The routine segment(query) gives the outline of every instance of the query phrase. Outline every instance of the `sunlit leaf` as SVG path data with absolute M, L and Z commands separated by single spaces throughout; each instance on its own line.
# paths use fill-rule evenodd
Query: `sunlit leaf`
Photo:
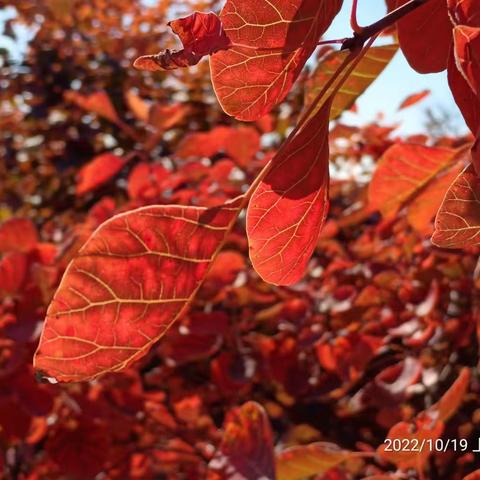
M 239 212 L 240 200 L 210 209 L 196 207 L 166 206 L 146 207 L 115 216 L 97 229 L 68 267 L 48 311 L 40 343 L 35 358 L 35 367 L 44 374 L 59 381 L 77 381 L 91 379 L 108 372 L 121 370 L 146 354 L 151 347 L 184 311 L 202 282 L 210 266 Z
M 385 152 L 378 164 L 369 187 L 369 199 L 371 207 L 380 210 L 384 216 L 390 218 L 394 216 L 404 203 L 423 188 L 442 171 L 452 165 L 456 159 L 457 152 L 453 149 L 428 147 L 421 145 L 399 143 L 392 146 Z
M 328 102 L 310 119 L 285 148 L 272 161 L 272 167 L 257 187 L 248 206 L 246 227 L 249 243 L 251 261 L 258 274 L 267 282 L 282 285 L 290 285 L 301 279 L 316 245 L 328 211 L 329 162 L 328 125 L 330 106 Z
M 320 38 L 341 8 L 343 0 L 294 0 L 287 2 L 280 0 L 261 0 L 254 5 L 248 2 L 239 0 L 228 0 L 221 13 L 220 18 L 232 45 L 229 49 L 215 53 L 211 58 L 212 81 L 219 101 L 226 113 L 244 121 L 253 121 L 259 119 L 285 98 L 306 62 L 315 49 Z
M 454 31 L 454 51 L 457 67 L 473 92 L 478 96 L 480 95 L 480 28 L 469 27 L 464 25 L 455 27 Z
M 431 94 L 430 90 L 424 90 L 420 92 L 415 94 L 410 95 L 404 100 L 403 100 L 398 109 L 401 110 L 412 106 L 416 104 Z
M 351 107 L 359 96 L 374 82 L 393 58 L 398 49 L 398 45 L 386 45 L 370 48 L 356 66 L 346 81 L 340 88 L 333 99 L 330 116 L 331 121 L 338 118 L 343 112 Z M 325 57 L 321 61 L 309 80 L 307 85 L 308 87 L 305 102 L 307 106 L 310 104 L 328 81 L 335 73 L 347 56 L 349 52 L 344 50 L 331 52 Z M 328 98 L 334 87 L 333 85 L 323 98 Z
M 447 192 L 437 215 L 435 223 L 435 231 L 432 237 L 432 243 L 437 246 L 445 248 L 461 248 L 480 244 L 480 179 L 474 169 L 473 165 L 468 165 L 463 172 L 459 174 L 450 187 Z
M 342 449 L 335 444 L 323 442 L 318 442 L 307 445 L 291 447 L 279 453 L 276 458 L 277 474 L 277 480 L 301 480 L 311 476 L 321 474 L 336 466 L 352 457 L 352 452 Z

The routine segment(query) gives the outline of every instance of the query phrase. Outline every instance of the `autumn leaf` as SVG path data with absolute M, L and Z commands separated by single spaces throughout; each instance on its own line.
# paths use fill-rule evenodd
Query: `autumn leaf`
M 209 464 L 210 471 L 219 473 L 221 480 L 250 479 L 275 480 L 275 467 L 273 449 L 273 435 L 268 417 L 263 407 L 255 402 L 251 401 L 229 412 L 224 423 L 224 434 L 219 448 L 214 457 Z
M 452 25 L 449 19 L 446 0 L 430 0 L 396 22 L 400 46 L 410 66 L 419 73 L 429 73 L 440 72 L 446 68 L 452 39 L 451 35 Z M 408 0 L 386 0 L 390 11 L 405 4 Z
M 330 115 L 330 121 L 338 118 L 344 111 L 349 109 L 354 103 L 357 98 L 364 93 L 367 89 L 378 77 L 393 58 L 398 49 L 398 45 L 386 45 L 370 48 L 362 58 L 336 94 L 333 100 Z M 347 50 L 329 52 L 322 60 L 310 78 L 307 84 L 307 91 L 305 101 L 306 106 L 310 105 L 326 83 L 335 75 L 338 69 L 349 54 Z M 336 86 L 332 85 L 323 98 L 328 98 Z
M 470 378 L 470 368 L 463 368 L 455 382 L 444 394 L 439 401 L 426 410 L 421 412 L 410 422 L 400 422 L 391 427 L 386 439 L 404 441 L 408 440 L 410 445 L 416 445 L 420 447 L 405 450 L 399 449 L 387 448 L 389 442 L 385 442 L 376 450 L 382 457 L 395 464 L 402 469 L 413 468 L 421 472 L 425 467 L 432 450 L 428 446 L 429 442 L 433 442 L 442 435 L 444 428 L 444 423 L 457 411 L 463 400 L 467 390 Z
M 399 107 L 398 110 L 402 110 L 406 108 L 410 107 L 416 104 L 431 94 L 430 90 L 424 90 L 420 92 L 415 94 L 410 95 L 406 98 L 402 102 Z
M 228 48 L 230 44 L 228 37 L 226 35 L 219 17 L 213 12 L 208 13 L 196 12 L 188 16 L 172 21 L 168 23 L 174 33 L 179 36 L 184 48 L 178 51 L 172 51 L 168 49 L 155 55 L 148 55 L 142 56 L 136 59 L 133 65 L 136 69 L 151 71 L 171 70 L 176 68 L 196 65 L 204 56 L 209 55 L 219 50 Z
M 38 235 L 35 226 L 31 220 L 24 218 L 11 218 L 0 224 L 0 253 L 15 251 L 25 253 L 33 249 L 38 244 Z
M 437 213 L 442 203 L 444 196 L 451 184 L 459 174 L 463 167 L 461 161 L 449 169 L 433 178 L 423 190 L 408 203 L 407 219 L 410 225 L 423 235 L 431 235 L 433 231 L 433 226 L 431 221 Z
M 276 458 L 277 476 L 277 480 L 301 480 L 308 477 L 321 474 L 349 459 L 354 456 L 354 453 L 343 449 L 334 444 L 325 442 L 318 442 L 306 445 L 290 447 L 279 453 Z
M 455 25 L 466 25 L 472 27 L 480 27 L 480 10 L 479 3 L 475 0 L 447 0 L 448 7 L 451 19 Z
M 378 209 L 386 218 L 392 218 L 403 205 L 407 201 L 420 191 L 442 171 L 453 165 L 457 158 L 457 151 L 448 148 L 428 147 L 421 145 L 396 143 L 386 151 L 379 162 L 369 186 L 369 200 L 371 208 Z
M 432 239 L 432 243 L 438 247 L 449 248 L 461 248 L 478 245 L 480 242 L 480 179 L 474 169 L 473 165 L 468 165 L 457 177 L 448 190 L 435 220 L 435 229 Z
M 328 211 L 329 169 L 328 121 L 331 103 L 327 103 L 313 116 L 306 123 L 292 139 L 286 148 L 280 151 L 272 161 L 270 169 L 254 191 L 247 210 L 246 229 L 249 242 L 250 258 L 257 273 L 267 282 L 279 285 L 290 285 L 301 279 L 315 248 Z
M 169 206 L 146 207 L 118 215 L 107 221 L 96 230 L 68 267 L 53 300 L 48 309 L 41 340 L 34 360 L 35 367 L 45 376 L 61 381 L 77 381 L 93 379 L 107 372 L 122 370 L 145 354 L 184 311 L 195 294 L 239 213 L 241 199 L 216 208 Z
M 219 16 L 232 46 L 227 50 L 220 51 L 211 56 L 210 62 L 213 85 L 219 101 L 226 113 L 240 120 L 247 121 L 254 121 L 259 119 L 285 98 L 306 62 L 315 49 L 320 38 L 341 8 L 343 0 L 294 0 L 287 2 L 280 0 L 259 0 L 254 6 L 249 2 L 238 0 L 228 0 Z
M 126 162 L 124 159 L 116 155 L 109 153 L 105 153 L 95 157 L 80 169 L 77 177 L 76 194 L 78 197 L 94 190 L 105 183 L 117 174 L 124 166 Z
M 459 70 L 471 89 L 478 98 L 480 94 L 480 28 L 469 27 L 464 25 L 455 27 L 454 31 L 454 52 L 456 61 L 456 65 Z
M 65 93 L 65 99 L 70 102 L 74 103 L 81 108 L 89 112 L 93 112 L 106 119 L 114 123 L 119 123 L 120 120 L 116 111 L 108 95 L 105 91 L 101 90 L 85 95 L 75 91 L 71 90 Z

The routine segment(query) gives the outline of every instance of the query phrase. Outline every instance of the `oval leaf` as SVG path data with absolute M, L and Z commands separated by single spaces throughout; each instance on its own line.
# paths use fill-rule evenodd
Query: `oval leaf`
M 246 227 L 250 250 L 250 258 L 257 273 L 267 282 L 280 285 L 290 285 L 301 279 L 316 245 L 328 211 L 329 161 L 328 126 L 330 106 L 329 102 L 310 119 L 291 141 L 286 149 L 282 150 L 272 161 L 272 167 L 256 189 L 250 201 L 247 212 Z
M 204 279 L 211 263 L 223 243 L 239 212 L 240 199 L 216 208 L 165 206 L 146 207 L 115 216 L 97 229 L 67 268 L 53 300 L 48 309 L 43 331 L 34 362 L 37 369 L 59 381 L 77 381 L 93 379 L 107 372 L 122 370 L 145 354 L 183 312 Z
M 414 70 L 420 73 L 427 73 L 440 72 L 446 68 L 452 39 L 451 35 L 452 25 L 448 13 L 446 0 L 430 0 L 407 15 L 406 15 L 397 22 L 398 35 L 400 46 L 408 62 Z M 398 8 L 410 0 L 387 0 L 390 10 Z
M 210 61 L 213 85 L 219 101 L 225 112 L 241 120 L 250 121 L 258 120 L 284 99 L 301 71 L 305 63 L 315 49 L 320 38 L 341 8 L 343 0 L 292 0 L 288 2 L 281 0 L 260 0 L 254 4 L 239 0 L 228 0 L 219 17 L 232 45 L 228 50 L 220 51 L 211 56 Z

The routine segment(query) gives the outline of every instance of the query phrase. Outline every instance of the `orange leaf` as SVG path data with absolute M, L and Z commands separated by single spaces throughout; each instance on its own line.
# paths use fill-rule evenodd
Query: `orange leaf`
M 276 458 L 277 474 L 277 480 L 301 480 L 307 477 L 324 473 L 328 470 L 336 466 L 352 457 L 355 453 L 342 449 L 335 444 L 324 442 L 318 442 L 307 445 L 291 447 L 279 453 Z
M 382 72 L 394 56 L 398 49 L 398 45 L 387 45 L 370 48 L 358 63 L 343 85 L 340 87 L 333 100 L 330 115 L 331 120 L 338 118 L 343 112 L 353 106 L 355 101 L 376 79 Z M 337 71 L 349 52 L 345 50 L 340 51 L 334 51 L 326 55 L 321 61 L 309 80 L 307 92 L 305 100 L 306 105 L 311 104 L 323 87 Z M 323 98 L 327 99 L 335 88 L 335 83 L 327 92 Z
M 263 407 L 257 403 L 251 401 L 238 408 L 230 411 L 224 423 L 224 435 L 219 449 L 209 464 L 210 472 L 219 472 L 222 480 L 256 479 L 275 480 L 275 470 L 272 432 L 268 417 Z
M 413 197 L 442 171 L 452 165 L 456 158 L 457 153 L 454 149 L 428 147 L 414 144 L 395 144 L 386 151 L 379 162 L 369 187 L 369 201 L 372 208 L 380 210 L 385 217 L 390 218 L 394 216 L 404 203 Z
M 282 0 L 259 0 L 254 6 L 249 2 L 234 0 L 228 0 L 219 17 L 232 45 L 228 50 L 219 51 L 212 56 L 210 61 L 213 85 L 220 103 L 226 113 L 243 121 L 254 121 L 260 118 L 283 100 L 291 88 L 307 60 L 314 51 L 321 36 L 326 30 L 341 7 L 343 0 L 293 0 L 286 2 Z
M 469 165 L 459 174 L 450 187 L 447 192 L 437 215 L 435 222 L 435 229 L 432 239 L 432 243 L 438 247 L 449 248 L 461 248 L 480 244 L 480 179 L 474 169 L 473 165 Z
M 424 90 L 420 92 L 409 96 L 404 100 L 403 100 L 398 109 L 399 110 L 401 110 L 409 107 L 414 105 L 430 95 L 431 91 L 429 90 Z
M 95 113 L 114 123 L 119 123 L 119 117 L 108 95 L 105 91 L 101 90 L 90 94 L 83 95 L 75 91 L 66 91 L 65 96 L 66 100 L 74 103 L 81 108 L 87 111 Z
M 466 393 L 468 389 L 471 373 L 469 368 L 463 368 L 460 373 L 457 379 L 449 389 L 444 394 L 438 402 L 428 409 L 428 410 L 437 412 L 439 421 L 447 421 L 459 408 L 464 399 Z
M 328 211 L 329 169 L 328 121 L 331 103 L 327 103 L 313 116 L 291 140 L 287 147 L 274 157 L 270 169 L 253 193 L 247 212 L 246 228 L 250 247 L 250 258 L 257 273 L 267 282 L 282 285 L 290 285 L 301 279 L 316 245 Z
M 39 346 L 34 359 L 35 367 L 48 376 L 60 381 L 77 381 L 93 379 L 107 372 L 122 370 L 146 354 L 152 345 L 158 340 L 183 312 L 195 294 L 239 213 L 240 203 L 239 199 L 216 208 L 165 206 L 145 207 L 118 215 L 107 221 L 96 230 L 68 267 L 52 302 L 49 306 Z
M 408 208 L 407 219 L 410 225 L 422 234 L 429 235 L 433 232 L 433 226 L 431 221 L 435 216 L 441 205 L 446 192 L 451 184 L 459 174 L 462 168 L 462 163 L 454 165 L 452 168 L 436 177 L 409 203 Z
M 77 178 L 76 195 L 79 196 L 94 190 L 112 178 L 122 169 L 126 162 L 122 158 L 110 153 L 105 153 L 97 156 L 79 170 Z
M 125 95 L 125 99 L 128 106 L 136 118 L 144 122 L 148 122 L 151 105 L 144 100 L 132 90 L 129 90 Z

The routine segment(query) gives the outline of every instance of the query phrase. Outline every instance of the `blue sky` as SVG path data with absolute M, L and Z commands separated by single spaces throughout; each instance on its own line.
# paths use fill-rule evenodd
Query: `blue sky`
M 394 123 L 401 123 L 397 133 L 405 134 L 415 134 L 425 130 L 425 111 L 428 107 L 434 110 L 442 109 L 455 116 L 456 124 L 461 132 L 467 131 L 463 120 L 449 90 L 446 73 L 423 75 L 416 73 L 408 64 L 400 51 L 379 78 L 360 98 L 357 103 L 359 111 L 358 115 L 348 113 L 341 119 L 350 124 L 359 124 L 375 119 L 380 112 L 385 113 L 385 122 Z M 367 25 L 379 19 L 386 13 L 385 0 L 358 0 L 358 21 L 360 25 Z M 344 0 L 343 9 L 325 35 L 325 39 L 333 39 L 351 36 L 351 30 L 349 20 L 352 0 Z M 400 103 L 410 94 L 419 92 L 426 89 L 431 90 L 431 95 L 417 105 L 400 112 L 397 111 Z

